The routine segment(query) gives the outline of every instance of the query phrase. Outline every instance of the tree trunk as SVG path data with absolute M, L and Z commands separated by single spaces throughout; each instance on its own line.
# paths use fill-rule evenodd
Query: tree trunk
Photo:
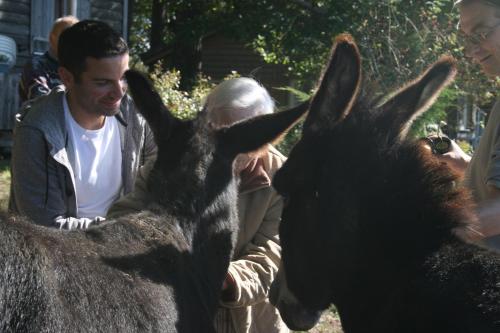
M 166 10 L 166 5 L 165 0 L 153 0 L 152 6 L 151 19 L 150 45 L 150 53 L 160 49 L 164 47 L 163 36 L 165 32 Z
M 191 91 L 196 83 L 197 78 L 201 71 L 201 38 L 197 41 L 190 41 L 186 43 L 182 40 L 178 40 L 171 45 L 172 53 L 166 56 L 171 59 L 165 59 L 170 69 L 174 68 L 180 71 L 181 73 L 180 89 L 186 91 Z
M 203 6 L 190 6 L 188 7 L 175 8 L 175 19 L 171 20 L 167 27 L 168 31 L 174 36 L 172 41 L 169 45 L 170 52 L 166 55 L 164 62 L 168 69 L 178 69 L 181 73 L 180 90 L 191 91 L 196 82 L 198 76 L 201 71 L 201 52 L 203 32 L 197 24 L 193 24 L 197 18 L 204 14 Z M 166 0 L 166 4 L 163 10 L 167 11 L 171 0 Z M 170 5 L 174 11 L 175 0 L 173 4 Z M 186 25 L 191 25 L 190 29 L 186 29 Z

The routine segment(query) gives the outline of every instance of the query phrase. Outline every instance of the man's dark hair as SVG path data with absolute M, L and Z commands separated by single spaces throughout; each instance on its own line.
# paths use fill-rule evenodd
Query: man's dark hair
M 94 20 L 84 20 L 77 23 L 63 31 L 59 38 L 58 47 L 58 58 L 60 65 L 72 73 L 77 81 L 80 79 L 80 74 L 85 70 L 86 58 L 91 57 L 98 59 L 120 55 L 122 55 L 128 52 L 128 46 L 122 37 L 107 24 L 103 22 Z

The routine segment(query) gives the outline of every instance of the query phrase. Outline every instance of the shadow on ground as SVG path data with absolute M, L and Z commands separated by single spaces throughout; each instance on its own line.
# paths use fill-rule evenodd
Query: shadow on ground
M 319 322 L 315 327 L 308 331 L 308 333 L 343 333 L 340 321 L 336 309 L 332 307 L 322 315 Z

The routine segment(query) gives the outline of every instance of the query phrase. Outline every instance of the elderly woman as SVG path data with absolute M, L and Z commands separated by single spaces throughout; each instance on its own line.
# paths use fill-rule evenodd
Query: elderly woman
M 277 310 L 270 304 L 267 297 L 268 291 L 278 269 L 281 249 L 279 243 L 278 230 L 283 204 L 282 198 L 271 188 L 271 179 L 277 169 L 282 165 L 285 157 L 269 144 L 259 151 L 238 156 L 234 166 L 234 173 L 240 177 L 240 185 L 238 203 L 240 226 L 233 257 L 223 287 L 219 311 L 214 324 L 217 332 L 257 333 L 290 332 L 282 321 Z M 235 78 L 221 83 L 207 96 L 204 109 L 209 122 L 215 127 L 223 127 L 242 120 L 273 112 L 274 104 L 266 89 L 250 78 Z M 146 187 L 145 179 L 152 166 L 143 168 L 132 193 L 115 204 L 109 212 L 109 216 L 113 217 L 140 210 L 145 206 L 144 202 Z

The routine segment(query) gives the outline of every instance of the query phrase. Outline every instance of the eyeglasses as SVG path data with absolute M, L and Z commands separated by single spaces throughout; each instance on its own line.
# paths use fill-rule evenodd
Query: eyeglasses
M 484 31 L 481 31 L 475 32 L 469 35 L 465 35 L 462 31 L 459 35 L 460 37 L 463 41 L 465 48 L 469 48 L 472 46 L 476 46 L 488 39 L 493 32 L 500 26 L 500 22 L 495 25 L 491 27 Z

